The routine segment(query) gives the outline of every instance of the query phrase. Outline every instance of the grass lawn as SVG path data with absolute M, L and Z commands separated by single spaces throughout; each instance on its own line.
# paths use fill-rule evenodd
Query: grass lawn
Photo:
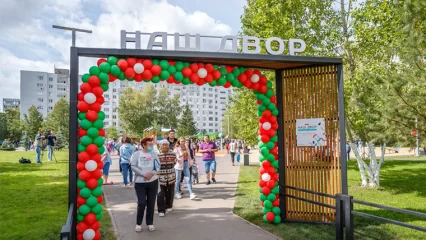
M 0 227 L 1 231 L 0 235 L 0 239 L 6 239 L 10 240 L 15 239 L 59 239 L 61 228 L 66 221 L 68 209 L 68 150 L 54 152 L 58 162 L 48 162 L 46 158 L 47 152 L 44 152 L 44 157 L 42 165 L 35 164 L 35 151 L 22 152 L 6 151 L 0 151 Z M 101 221 L 101 232 L 103 239 L 115 239 L 109 214 L 104 207 L 103 218 Z M 30 159 L 33 163 L 29 164 L 21 164 L 17 161 L 22 157 Z
M 367 201 L 426 213 L 426 157 L 407 158 L 411 160 L 404 160 L 405 157 L 392 157 L 391 161 L 386 161 L 382 167 L 381 176 L 381 189 L 363 189 L 360 187 L 360 177 L 356 162 L 355 160 L 349 162 L 348 173 L 349 194 L 355 199 Z M 237 192 L 237 197 L 234 210 L 236 214 L 272 233 L 284 239 L 289 240 L 313 239 L 317 240 L 330 239 L 335 239 L 335 230 L 334 225 L 291 223 L 283 223 L 276 225 L 263 222 L 262 217 L 262 209 L 259 198 L 259 188 L 257 183 L 259 178 L 258 169 L 260 168 L 257 166 L 241 167 Z M 355 234 L 355 239 L 426 239 L 426 233 L 421 232 L 397 226 L 354 216 Z M 361 205 L 355 204 L 355 210 L 380 216 L 385 217 L 420 226 L 426 227 L 426 219 L 419 218 Z

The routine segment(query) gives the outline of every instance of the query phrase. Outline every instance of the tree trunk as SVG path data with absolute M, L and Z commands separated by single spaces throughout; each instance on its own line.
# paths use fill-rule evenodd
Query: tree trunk
M 381 161 L 377 162 L 377 158 L 375 152 L 375 146 L 371 143 L 366 143 L 369 150 L 370 164 L 371 165 L 367 165 L 364 160 L 360 155 L 357 147 L 353 142 L 350 146 L 356 157 L 361 176 L 362 183 L 361 184 L 362 187 L 368 186 L 373 188 L 380 186 L 380 174 L 381 166 L 384 162 L 384 158 L 386 146 L 386 144 L 381 145 L 381 155 L 380 160 Z M 365 172 L 367 172 L 368 178 L 368 182 L 366 176 Z

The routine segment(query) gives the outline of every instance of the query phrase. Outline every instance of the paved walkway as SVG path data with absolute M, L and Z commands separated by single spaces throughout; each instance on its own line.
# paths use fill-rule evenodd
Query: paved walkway
M 239 167 L 237 166 L 233 167 L 228 156 L 217 158 L 217 184 L 205 185 L 206 178 L 203 174 L 200 178 L 200 184 L 192 186 L 199 199 L 195 201 L 189 200 L 189 195 L 187 189 L 183 188 L 184 194 L 182 199 L 175 199 L 174 203 L 173 212 L 167 213 L 166 217 L 158 217 L 157 212 L 154 217 L 155 232 L 149 232 L 145 224 L 144 218 L 142 232 L 138 233 L 134 232 L 136 217 L 137 201 L 134 188 L 125 189 L 122 185 L 122 176 L 118 169 L 118 158 L 113 156 L 113 163 L 110 172 L 110 178 L 115 184 L 104 186 L 107 207 L 113 218 L 113 224 L 117 230 L 118 239 L 125 240 L 129 240 L 146 238 L 152 240 L 160 239 L 189 240 L 194 239 L 217 240 L 221 239 L 225 240 L 252 240 L 261 240 L 277 239 L 277 238 L 243 220 L 232 213 L 235 197 Z M 200 157 L 197 157 L 198 166 L 203 166 Z

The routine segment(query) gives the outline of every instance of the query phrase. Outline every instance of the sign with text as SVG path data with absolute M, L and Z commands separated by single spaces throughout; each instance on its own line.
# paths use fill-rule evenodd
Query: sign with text
M 311 119 L 296 119 L 296 132 L 297 146 L 308 146 L 312 147 L 319 146 L 326 146 L 327 142 L 325 131 L 325 118 L 313 118 Z

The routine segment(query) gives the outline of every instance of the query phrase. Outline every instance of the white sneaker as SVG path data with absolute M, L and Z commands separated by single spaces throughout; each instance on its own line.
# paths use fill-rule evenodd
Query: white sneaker
M 165 215 L 165 213 L 161 213 L 163 212 L 159 213 L 159 217 L 164 217 Z
M 141 225 L 136 225 L 135 230 L 137 232 L 141 232 L 142 230 Z
M 175 194 L 175 198 L 180 199 L 182 198 L 181 194 Z
M 165 211 L 169 212 L 172 212 L 173 210 L 174 209 L 170 208 Z
M 155 231 L 155 227 L 152 225 L 148 225 L 148 230 L 152 232 Z
M 191 194 L 190 195 L 190 200 L 192 200 L 196 198 L 197 196 L 193 193 Z

